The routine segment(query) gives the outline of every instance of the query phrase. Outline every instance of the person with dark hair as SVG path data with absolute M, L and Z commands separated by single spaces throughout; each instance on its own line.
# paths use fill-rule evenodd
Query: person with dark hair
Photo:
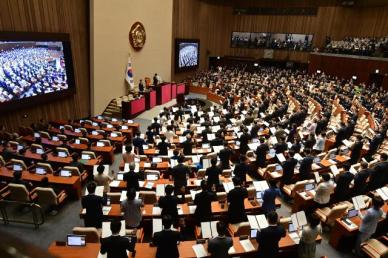
M 227 231 L 227 226 L 224 222 L 220 221 L 216 223 L 216 227 L 218 235 L 218 236 L 214 238 L 208 240 L 208 251 L 211 255 L 212 258 L 221 258 L 230 257 L 228 253 L 229 249 L 233 246 L 233 241 L 231 237 L 227 237 L 226 235 Z
M 163 230 L 159 232 L 155 232 L 153 237 L 152 242 L 157 248 L 156 254 L 156 258 L 179 258 L 179 252 L 177 246 L 181 239 L 180 233 L 171 229 L 173 221 L 170 215 L 163 215 L 162 220 Z
M 306 180 L 311 178 L 312 167 L 313 161 L 314 163 L 314 158 L 311 154 L 311 149 L 305 149 L 304 151 L 306 155 L 301 161 L 299 171 L 299 179 L 302 180 Z
M 269 146 L 265 143 L 265 138 L 260 138 L 260 144 L 257 148 L 255 152 L 256 156 L 256 161 L 257 165 L 261 168 L 264 168 L 266 165 L 266 155 L 269 150 Z
M 127 191 L 128 191 L 132 188 L 136 189 L 134 190 L 139 190 L 139 174 L 134 172 L 135 168 L 134 164 L 130 164 L 132 165 L 129 165 L 129 171 L 123 174 L 123 181 L 126 182 L 127 187 Z
M 279 142 L 274 145 L 275 153 L 277 154 L 284 153 L 288 148 L 288 146 L 283 137 L 280 137 Z
M 309 218 L 309 224 L 303 227 L 303 229 L 301 233 L 300 242 L 298 248 L 298 257 L 301 258 L 313 258 L 315 257 L 316 247 L 316 239 L 318 235 L 322 234 L 322 229 L 320 225 L 320 220 L 318 216 L 313 213 Z
M 201 222 L 207 221 L 211 221 L 212 217 L 211 203 L 214 201 L 217 201 L 217 197 L 215 193 L 208 191 L 208 186 L 205 180 L 201 180 L 201 192 L 195 195 L 194 204 L 197 206 L 194 215 L 199 226 Z
M 359 212 L 359 215 L 362 220 L 359 229 L 359 233 L 356 241 L 355 248 L 356 254 L 360 256 L 362 255 L 361 248 L 361 244 L 370 238 L 376 231 L 378 223 L 383 215 L 383 212 L 381 208 L 383 207 L 384 203 L 383 199 L 379 196 L 375 195 L 372 199 L 372 207 L 368 209 L 365 215 L 362 214 L 364 213 Z
M 121 210 L 124 214 L 123 216 L 125 220 L 127 229 L 128 228 L 137 228 L 140 224 L 142 220 L 142 213 L 141 208 L 143 204 L 141 199 L 136 199 L 136 191 L 133 187 L 126 192 L 127 199 L 122 201 L 121 204 Z
M 367 162 L 362 161 L 361 164 L 361 170 L 355 175 L 354 180 L 354 185 L 352 191 L 352 195 L 354 196 L 366 194 L 368 185 L 367 182 L 368 178 L 372 172 L 373 169 L 367 167 L 369 166 Z
M 192 151 L 194 143 L 192 139 L 190 134 L 189 134 L 187 135 L 186 136 L 186 140 L 182 143 L 183 153 L 185 155 L 192 155 Z
M 362 149 L 363 148 L 363 144 L 362 139 L 363 139 L 361 135 L 358 135 L 357 137 L 357 141 L 352 145 L 350 149 L 351 152 L 350 157 L 350 161 L 349 159 L 350 164 L 354 164 L 357 163 L 360 158 Z
M 81 204 L 82 204 L 82 208 L 86 209 L 85 218 L 84 216 L 85 227 L 90 227 L 101 228 L 102 226 L 103 214 L 102 209 L 105 202 L 103 198 L 99 196 L 95 195 L 96 184 L 95 182 L 91 182 L 87 184 L 88 195 L 82 197 Z
M 172 195 L 174 188 L 172 185 L 167 185 L 165 188 L 165 196 L 162 196 L 159 198 L 158 205 L 162 210 L 161 215 L 170 215 L 174 222 L 176 222 L 178 218 L 178 210 L 177 205 L 184 202 L 184 200 L 182 201 L 176 196 Z
M 180 155 L 178 154 L 180 154 L 178 149 L 174 149 L 173 152 L 173 156 L 169 159 L 174 160 L 178 160 L 178 159 Z
M 85 170 L 84 165 L 80 162 L 79 161 L 79 154 L 77 153 L 73 153 L 72 156 L 72 161 L 69 165 L 69 166 L 76 167 L 77 167 L 80 173 L 81 173 Z
M 337 180 L 336 181 L 336 187 L 334 192 L 334 196 L 335 200 L 339 202 L 347 200 L 350 196 L 350 184 L 353 179 L 354 179 L 354 175 L 349 171 L 350 167 L 350 163 L 345 163 L 343 166 L 344 172 L 338 176 Z
M 218 154 L 220 161 L 221 169 L 229 169 L 230 167 L 230 160 L 233 154 L 233 151 L 229 148 L 228 143 L 227 141 L 224 141 L 224 148 L 220 150 L 219 154 Z
M 155 135 L 159 135 L 161 127 L 161 125 L 158 121 L 158 118 L 156 117 L 154 117 L 153 122 L 150 126 L 150 129 L 154 129 L 155 131 Z
M 258 250 L 258 257 L 263 258 L 270 258 L 268 257 L 274 258 L 278 257 L 279 249 L 279 242 L 281 238 L 286 236 L 286 231 L 283 226 L 279 225 L 278 220 L 278 214 L 274 211 L 267 214 L 267 219 L 269 227 L 263 229 L 257 232 L 256 239 L 259 245 Z
M 321 175 L 323 181 L 319 183 L 316 189 L 316 193 L 314 196 L 314 201 L 317 205 L 315 206 L 321 207 L 327 205 L 330 201 L 330 197 L 333 192 L 335 187 L 334 183 L 331 179 L 330 175 L 327 173 Z
M 211 166 L 206 169 L 206 176 L 208 176 L 207 180 L 207 184 L 209 187 L 210 188 L 214 186 L 217 188 L 220 184 L 219 180 L 219 176 L 222 174 L 222 170 L 221 168 L 217 166 L 217 159 L 215 158 L 213 159 L 211 159 Z
M 105 168 L 105 166 L 100 164 L 100 165 L 97 166 L 97 174 L 93 175 L 93 180 L 96 182 L 97 186 L 104 186 L 104 193 L 106 193 L 110 191 L 110 182 L 113 181 L 113 177 L 112 179 L 108 174 L 104 174 Z
M 146 143 L 149 144 L 153 144 L 155 143 L 154 136 L 158 134 L 154 131 L 155 129 L 153 127 L 149 126 L 147 128 L 146 134 L 145 132 L 146 138 Z
M 134 153 L 132 153 L 133 148 L 132 145 L 128 145 L 126 146 L 125 147 L 125 153 L 122 154 L 122 158 L 124 163 L 134 164 L 135 162 L 136 154 Z
M 240 155 L 239 161 L 240 162 L 235 165 L 234 171 L 233 171 L 235 176 L 239 178 L 242 183 L 245 183 L 246 181 L 246 176 L 249 171 L 250 168 L 248 164 L 249 161 L 245 155 Z
M 187 180 L 191 172 L 189 167 L 184 164 L 185 157 L 183 156 L 179 156 L 178 161 L 178 165 L 172 168 L 172 178 L 174 182 L 175 192 L 176 195 L 185 193 L 185 189 L 187 185 Z
M 271 180 L 269 183 L 270 188 L 266 189 L 263 194 L 263 200 L 262 207 L 261 207 L 265 214 L 266 214 L 272 211 L 276 211 L 276 206 L 275 201 L 277 197 L 281 197 L 281 195 L 282 195 L 280 190 L 277 186 L 277 182 L 275 180 Z
M 234 223 L 239 223 L 247 220 L 247 216 L 246 215 L 244 202 L 245 198 L 248 198 L 248 193 L 247 189 L 242 187 L 241 184 L 241 180 L 237 177 L 233 177 L 232 181 L 233 181 L 235 188 L 229 191 L 227 195 L 228 209 L 228 215 L 229 223 L 236 224 Z
M 289 150 L 287 160 L 282 163 L 282 167 L 283 171 L 281 181 L 283 185 L 285 185 L 292 184 L 294 180 L 293 179 L 294 174 L 294 170 L 298 162 L 297 159 L 294 158 L 295 152 L 294 150 Z
M 249 148 L 248 144 L 251 139 L 251 137 L 248 132 L 248 129 L 246 128 L 243 129 L 243 134 L 241 135 L 239 139 L 240 143 L 240 153 L 244 155 L 245 155 Z
M 49 181 L 48 177 L 46 176 L 44 176 L 41 180 L 39 186 L 39 187 L 46 188 L 50 188 L 58 195 L 60 192 L 61 194 L 61 189 L 60 189 L 54 185 L 50 184 Z
M 379 132 L 376 133 L 376 134 L 370 142 L 369 144 L 369 148 L 367 153 L 365 157 L 366 157 L 367 161 L 368 160 L 372 159 L 372 157 L 377 151 L 382 143 L 383 143 L 384 139 L 383 133 Z
M 130 238 L 124 237 L 119 235 L 121 228 L 121 222 L 116 219 L 110 222 L 110 229 L 112 233 L 112 235 L 106 238 L 102 238 L 101 240 L 101 244 L 100 253 L 104 255 L 105 254 L 107 254 L 107 258 L 127 258 L 128 256 L 126 251 L 128 250 L 129 251 L 133 253 L 135 252 L 134 248 L 135 244 L 135 241 Z
M 30 191 L 31 191 L 33 187 L 33 184 L 30 182 L 26 181 L 22 179 L 22 171 L 14 171 L 13 176 L 13 178 L 10 183 L 16 184 L 20 184 L 25 186 L 29 192 Z
M 370 191 L 371 190 L 375 190 L 375 189 L 383 187 L 384 185 L 388 183 L 388 155 L 385 153 L 381 153 L 380 156 L 380 162 L 377 164 L 375 166 L 371 171 L 368 186 Z
M 135 148 L 135 152 L 136 150 L 138 155 L 143 155 L 144 153 L 143 145 L 146 145 L 146 143 L 144 139 L 140 137 L 140 132 L 137 132 L 135 135 L 135 136 L 132 141 L 132 144 Z
M 166 142 L 166 138 L 163 134 L 160 138 L 162 140 L 157 144 L 157 148 L 159 151 L 159 155 L 168 155 L 168 148 L 170 148 L 170 143 Z
M 338 148 L 339 147 L 343 144 L 342 141 L 346 139 L 347 133 L 346 127 L 344 123 L 342 121 L 340 124 L 340 128 L 338 130 L 336 134 L 334 148 Z

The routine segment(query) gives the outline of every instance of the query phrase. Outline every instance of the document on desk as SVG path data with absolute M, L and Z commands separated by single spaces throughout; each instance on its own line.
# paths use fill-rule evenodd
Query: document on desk
M 214 152 L 219 153 L 223 148 L 224 150 L 224 146 L 212 146 Z
M 203 244 L 196 244 L 192 246 L 194 252 L 197 258 L 206 257 L 208 255 L 206 250 Z
M 367 207 L 366 206 L 364 199 L 362 195 L 359 195 L 354 197 L 353 196 L 352 200 L 354 207 L 357 210 L 361 210 Z
M 279 162 L 283 162 L 286 161 L 286 160 L 283 154 L 281 153 L 277 154 L 276 155 L 276 156 L 279 161 Z
M 162 211 L 160 207 L 153 207 L 152 210 L 152 215 L 161 215 L 161 211 Z
M 101 238 L 105 238 L 111 236 L 112 234 L 111 230 L 110 229 L 110 223 L 112 222 L 103 222 L 102 225 L 102 233 Z M 121 236 L 125 236 L 125 220 L 121 220 L 121 226 L 119 234 Z
M 156 194 L 158 197 L 163 196 L 165 196 L 165 190 L 166 184 L 157 184 L 156 187 Z
M 145 181 L 138 181 L 139 183 L 139 187 L 144 187 L 145 185 Z
M 233 246 L 229 248 L 228 253 L 228 254 L 232 254 L 236 253 L 236 251 L 234 247 L 235 246 Z
M 251 239 L 247 239 L 243 240 L 240 240 L 240 243 L 243 248 L 245 252 L 250 252 L 255 250 L 255 249 L 250 240 Z
M 152 234 L 156 233 L 154 232 L 159 232 L 163 230 L 162 223 L 162 219 L 158 218 L 154 218 L 152 221 L 153 228 L 151 229 L 153 229 L 153 233 Z
M 260 144 L 261 143 L 252 143 L 248 144 L 249 149 L 255 151 Z
M 154 185 L 154 182 L 147 182 L 147 183 L 144 187 L 147 189 L 152 189 Z
M 112 187 L 119 187 L 120 181 L 116 180 L 113 180 L 109 185 Z
M 332 165 L 331 167 L 330 165 L 330 169 L 332 173 L 334 176 L 335 177 L 339 174 L 339 170 L 337 166 L 336 165 Z
M 262 215 L 248 215 L 248 221 L 252 229 L 263 229 L 268 227 L 269 225 L 265 216 L 266 215 L 260 214 Z
M 110 206 L 103 206 L 103 215 L 106 215 L 104 216 L 108 215 L 112 207 Z
M 218 231 L 217 233 L 216 225 L 218 221 L 211 221 L 209 222 L 201 222 L 201 229 L 202 237 L 205 238 L 213 238 L 218 236 Z
M 178 213 L 178 215 L 183 215 L 183 210 L 182 205 L 178 205 L 177 207 Z
M 317 184 L 319 183 L 321 179 L 319 173 L 317 172 L 312 173 L 314 174 L 315 180 Z
M 224 187 L 226 193 L 230 193 L 228 192 L 230 191 L 235 188 L 234 187 L 234 186 L 233 182 L 225 182 L 227 183 L 223 183 L 223 187 Z
M 384 186 L 386 187 L 380 188 L 376 190 L 377 192 L 384 201 L 387 201 L 388 199 L 388 187 Z
M 211 141 L 215 139 L 215 137 L 216 139 L 215 134 L 207 134 L 208 141 Z
M 295 244 L 299 244 L 300 240 L 300 238 L 297 232 L 291 232 L 293 233 L 289 233 L 290 238 L 294 241 Z
M 189 208 L 189 214 L 194 214 L 197 206 L 195 205 L 191 205 L 187 207 Z
M 193 202 L 195 200 L 195 196 L 196 194 L 201 192 L 201 190 L 196 190 L 198 191 L 194 190 L 190 190 L 190 194 L 192 198 Z
M 255 188 L 256 191 L 258 192 L 262 192 L 266 190 L 267 189 L 269 189 L 269 186 L 266 180 L 263 180 L 259 181 L 254 181 L 253 184 Z

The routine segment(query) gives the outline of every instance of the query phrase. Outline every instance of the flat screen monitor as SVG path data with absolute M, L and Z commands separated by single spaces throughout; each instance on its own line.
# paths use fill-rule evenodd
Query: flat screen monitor
M 84 246 L 86 245 L 86 241 L 85 240 L 86 236 L 84 235 L 69 235 L 71 234 L 67 235 L 67 246 Z
M 0 32 L 0 112 L 21 108 L 67 97 L 75 92 L 75 88 L 70 40 L 68 34 L 47 33 L 7 32 Z
M 175 70 L 178 71 L 183 71 L 194 70 L 198 68 L 199 64 L 200 47 L 200 43 L 199 40 L 195 39 L 176 39 L 175 44 Z

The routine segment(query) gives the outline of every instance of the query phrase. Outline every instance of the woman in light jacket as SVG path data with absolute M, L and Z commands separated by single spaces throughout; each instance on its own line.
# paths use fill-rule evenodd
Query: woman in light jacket
M 319 218 L 314 214 L 310 217 L 309 221 L 309 225 L 304 226 L 302 231 L 298 250 L 298 257 L 301 258 L 313 258 L 315 257 L 316 247 L 316 239 L 318 235 L 322 233 L 322 231 Z

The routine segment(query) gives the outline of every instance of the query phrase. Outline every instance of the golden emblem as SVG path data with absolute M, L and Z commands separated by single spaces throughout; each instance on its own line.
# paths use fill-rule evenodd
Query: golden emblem
M 134 49 L 138 51 L 139 50 L 144 46 L 146 39 L 146 34 L 145 29 L 142 23 L 138 22 L 135 22 L 132 26 L 129 33 L 129 40 L 131 45 Z

